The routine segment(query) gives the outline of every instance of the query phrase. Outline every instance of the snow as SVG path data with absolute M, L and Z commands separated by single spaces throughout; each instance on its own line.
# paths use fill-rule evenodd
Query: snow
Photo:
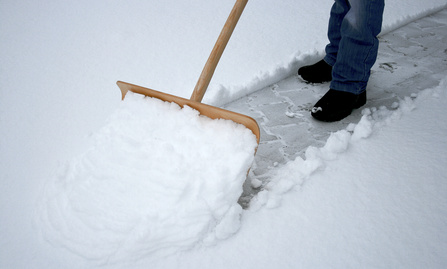
M 189 108 L 173 114 L 186 116 L 199 126 L 207 125 L 202 138 L 213 136 L 228 143 L 154 143 L 156 128 L 145 127 L 150 121 L 128 115 L 152 109 L 170 114 L 175 107 L 163 108 L 162 104 L 144 105 L 147 100 L 132 96 L 123 103 L 114 81 L 122 80 L 185 97 L 189 96 L 234 1 L 189 1 L 80 1 L 1 1 L 0 6 L 0 180 L 0 268 L 343 268 L 447 268 L 447 244 L 446 123 L 444 110 L 447 88 L 445 75 L 438 75 L 439 86 L 426 88 L 416 94 L 412 92 L 389 107 L 366 108 L 360 121 L 333 132 L 322 147 L 312 146 L 305 149 L 305 156 L 273 166 L 268 185 L 253 177 L 252 187 L 263 189 L 251 200 L 249 209 L 242 210 L 237 201 L 247 168 L 251 163 L 253 145 L 245 130 L 232 124 L 205 120 Z M 320 58 L 327 40 L 325 34 L 331 1 L 249 1 L 217 69 L 203 102 L 218 106 L 277 82 L 294 74 L 299 66 Z M 446 7 L 445 0 L 386 1 L 383 34 Z M 172 153 L 182 145 L 186 146 L 182 155 L 173 155 L 189 163 L 166 161 L 163 155 L 154 156 L 147 146 Z M 235 141 L 220 128 L 225 125 L 246 135 L 247 140 Z M 154 173 L 168 170 L 174 174 L 169 185 Z M 210 156 L 203 165 L 192 162 L 196 157 L 190 155 L 204 153 Z M 168 131 L 157 136 L 170 141 L 184 138 Z M 152 162 L 164 164 L 159 171 L 149 168 Z M 247 147 L 239 157 L 234 157 L 241 144 Z M 158 232 L 153 232 L 153 225 L 160 225 Z M 188 125 L 179 123 L 162 127 Z M 144 182 L 143 177 L 155 179 Z
M 211 244 L 218 239 L 225 239 L 238 230 L 242 208 L 237 202 L 242 192 L 242 186 L 254 157 L 257 144 L 255 135 L 244 126 L 228 120 L 212 120 L 199 114 L 199 112 L 188 107 L 182 109 L 177 105 L 129 92 L 122 104 L 105 125 L 94 137 L 95 143 L 91 149 L 62 168 L 61 174 L 49 182 L 41 201 L 41 225 L 48 240 L 56 246 L 63 246 L 88 259 L 103 260 L 118 260 L 135 256 L 143 257 L 166 249 L 183 250 L 203 242 Z

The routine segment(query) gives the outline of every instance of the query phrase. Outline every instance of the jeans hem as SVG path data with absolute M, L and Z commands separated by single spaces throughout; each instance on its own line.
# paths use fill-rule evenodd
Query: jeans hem
M 330 89 L 331 89 L 339 91 L 348 92 L 353 94 L 358 95 L 366 91 L 366 84 L 368 83 L 362 82 L 354 83 L 356 82 L 350 83 L 342 83 L 334 81 L 333 80 L 330 84 Z

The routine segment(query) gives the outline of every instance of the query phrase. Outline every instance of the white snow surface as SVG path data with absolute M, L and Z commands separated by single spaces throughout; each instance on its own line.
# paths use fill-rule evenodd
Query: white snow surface
M 214 144 L 222 157 L 203 144 L 179 143 L 187 147 L 183 155 L 152 155 L 145 147 L 159 147 L 164 152 L 171 153 L 178 149 L 169 143 L 153 143 L 154 133 L 157 129 L 145 128 L 145 119 L 132 117 L 147 109 L 164 109 L 162 105 L 143 106 L 147 100 L 132 96 L 123 103 L 114 81 L 122 80 L 185 97 L 189 96 L 234 1 L 71 1 L 8 1 L 0 3 L 0 268 L 359 268 L 447 268 L 447 168 L 445 164 L 447 148 L 445 109 L 447 98 L 447 79 L 443 79 L 438 86 L 406 98 L 393 108 L 365 109 L 361 121 L 333 133 L 322 148 L 308 147 L 305 158 L 298 158 L 277 169 L 266 188 L 254 197 L 248 210 L 242 210 L 236 202 L 247 167 L 251 163 L 253 144 L 245 129 L 233 124 L 206 120 L 189 108 L 177 113 L 213 128 L 227 127 L 245 134 L 246 140 Z M 321 57 L 326 41 L 326 31 L 331 1 L 258 1 L 249 2 L 218 67 L 204 101 L 214 105 L 221 105 L 287 77 L 304 64 Z M 395 0 L 386 2 L 383 33 L 447 7 L 446 0 Z M 151 161 L 162 163 L 177 181 L 170 185 L 155 174 L 162 170 L 150 169 Z M 199 159 L 192 152 L 211 155 L 204 164 L 175 162 L 162 158 L 176 156 L 180 159 Z M 158 136 L 166 141 L 184 138 L 171 131 Z M 222 136 L 223 140 L 235 138 L 207 128 L 203 135 Z M 240 150 L 239 143 L 246 144 L 239 157 L 225 157 Z M 193 135 L 198 132 L 187 129 L 185 133 Z M 142 177 L 151 177 L 156 180 L 144 181 Z M 178 121 L 175 126 L 188 125 Z

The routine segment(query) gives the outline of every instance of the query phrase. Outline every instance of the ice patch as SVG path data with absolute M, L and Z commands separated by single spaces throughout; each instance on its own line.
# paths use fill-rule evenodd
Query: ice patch
M 228 120 L 212 120 L 187 107 L 182 109 L 177 105 L 150 98 L 144 98 L 140 95 L 129 93 L 119 109 L 94 137 L 94 145 L 89 151 L 68 163 L 58 177 L 50 180 L 43 195 L 40 214 L 40 226 L 46 239 L 54 245 L 64 247 L 88 259 L 98 260 L 102 262 L 135 259 L 157 253 L 164 254 L 191 248 L 202 243 L 210 244 L 233 235 L 240 228 L 240 215 L 242 210 L 237 201 L 242 191 L 242 186 L 254 157 L 256 138 L 248 128 Z

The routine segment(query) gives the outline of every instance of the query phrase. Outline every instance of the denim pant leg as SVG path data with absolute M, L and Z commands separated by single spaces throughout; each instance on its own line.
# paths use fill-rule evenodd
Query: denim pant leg
M 331 52 L 325 59 L 330 65 L 334 55 L 331 51 L 333 46 L 338 48 L 335 61 L 333 64 L 332 80 L 330 88 L 333 89 L 359 94 L 366 90 L 366 86 L 370 76 L 370 71 L 376 60 L 379 43 L 377 37 L 381 30 L 384 5 L 384 0 L 336 0 L 337 10 L 343 10 L 340 15 L 330 20 L 330 23 L 339 23 L 339 32 L 335 31 L 338 26 L 330 26 L 329 30 L 333 29 L 335 32 L 328 33 L 330 42 L 334 42 L 334 45 L 328 45 L 327 51 Z M 348 10 L 343 17 L 341 15 Z
M 329 65 L 334 66 L 336 61 L 339 48 L 339 44 L 341 39 L 341 26 L 344 18 L 348 12 L 350 8 L 350 6 L 347 0 L 335 0 L 331 10 L 328 28 L 328 35 L 329 43 L 326 47 L 325 51 L 326 53 L 325 60 Z

